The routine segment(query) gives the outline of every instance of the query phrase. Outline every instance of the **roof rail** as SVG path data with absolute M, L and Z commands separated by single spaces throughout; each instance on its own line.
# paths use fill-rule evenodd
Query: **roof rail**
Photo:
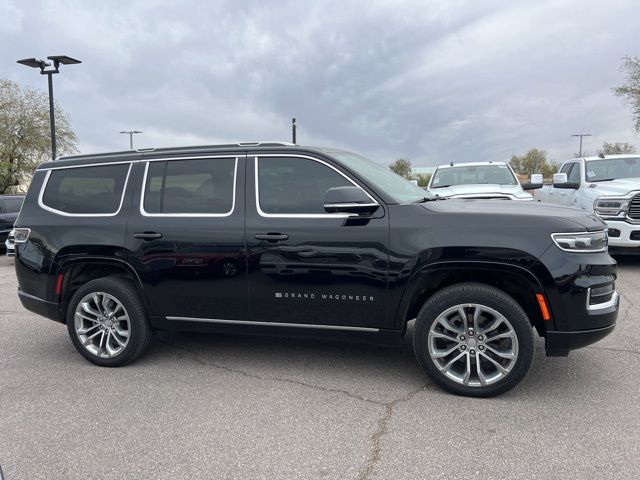
M 239 146 L 294 146 L 295 144 L 289 142 L 277 141 L 258 141 L 256 142 L 237 142 L 235 143 Z

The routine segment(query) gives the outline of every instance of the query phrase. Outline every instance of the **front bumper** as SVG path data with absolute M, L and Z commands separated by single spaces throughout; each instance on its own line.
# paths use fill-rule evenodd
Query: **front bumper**
M 614 248 L 617 247 L 629 247 L 636 248 L 640 247 L 640 224 L 632 224 L 625 221 L 609 220 L 604 220 L 609 230 L 609 246 Z
M 546 331 L 545 347 L 547 356 L 567 356 L 570 350 L 581 348 L 592 344 L 602 339 L 611 333 L 615 327 L 615 323 L 606 327 L 589 330 L 565 332 L 557 331 Z

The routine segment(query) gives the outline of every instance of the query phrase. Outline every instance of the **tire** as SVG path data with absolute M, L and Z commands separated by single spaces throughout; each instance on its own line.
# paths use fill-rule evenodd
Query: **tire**
M 87 282 L 76 291 L 70 300 L 67 312 L 67 325 L 69 335 L 75 347 L 84 358 L 97 365 L 107 367 L 116 367 L 123 366 L 135 360 L 147 350 L 154 332 L 148 323 L 144 308 L 134 287 L 129 281 L 116 277 L 104 277 Z
M 476 283 L 465 283 L 443 288 L 427 300 L 417 316 L 413 341 L 415 354 L 419 363 L 433 382 L 449 392 L 459 395 L 478 397 L 490 397 L 504 393 L 516 386 L 528 372 L 532 364 L 534 351 L 532 325 L 526 314 L 517 302 L 503 291 L 487 285 Z

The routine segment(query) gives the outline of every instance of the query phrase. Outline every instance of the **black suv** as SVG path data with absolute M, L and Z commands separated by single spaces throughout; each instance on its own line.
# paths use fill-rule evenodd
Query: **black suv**
M 283 143 L 259 143 L 138 151 L 70 157 L 42 164 L 36 171 L 15 229 L 16 263 L 20 299 L 27 309 L 67 325 L 73 344 L 84 357 L 100 366 L 123 366 L 143 354 L 156 330 L 199 330 L 247 331 L 290 335 L 330 333 L 335 336 L 400 342 L 409 321 L 416 318 L 413 342 L 418 361 L 432 380 L 453 393 L 477 396 L 496 395 L 515 386 L 529 370 L 533 355 L 533 330 L 545 338 L 547 355 L 562 355 L 603 338 L 614 329 L 618 308 L 614 260 L 608 255 L 605 223 L 577 209 L 534 204 L 473 200 L 440 200 L 381 166 L 355 154 L 328 148 L 309 148 Z

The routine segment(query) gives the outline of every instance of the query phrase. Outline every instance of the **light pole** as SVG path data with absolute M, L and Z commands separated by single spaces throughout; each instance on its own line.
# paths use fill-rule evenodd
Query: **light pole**
M 142 131 L 132 130 L 128 131 L 121 131 L 120 134 L 128 134 L 130 138 L 130 150 L 133 150 L 133 135 L 135 134 L 139 134 L 143 133 Z
M 296 117 L 292 118 L 292 143 L 295 144 L 296 144 L 297 134 L 297 130 Z
M 579 144 L 579 157 L 582 157 L 582 153 L 583 137 L 589 137 L 593 135 L 589 134 L 574 134 L 570 136 L 581 138 L 580 139 Z
M 47 67 L 51 66 L 51 62 L 34 58 L 18 60 L 17 63 L 34 68 L 40 68 L 40 74 L 48 76 L 48 87 L 49 99 L 50 121 L 52 154 L 52 160 L 55 160 L 56 156 L 55 118 L 54 109 L 53 90 L 52 75 L 59 73 L 59 65 L 79 64 L 81 61 L 64 55 L 62 56 L 48 56 L 47 58 L 53 62 L 53 69 L 46 70 Z

